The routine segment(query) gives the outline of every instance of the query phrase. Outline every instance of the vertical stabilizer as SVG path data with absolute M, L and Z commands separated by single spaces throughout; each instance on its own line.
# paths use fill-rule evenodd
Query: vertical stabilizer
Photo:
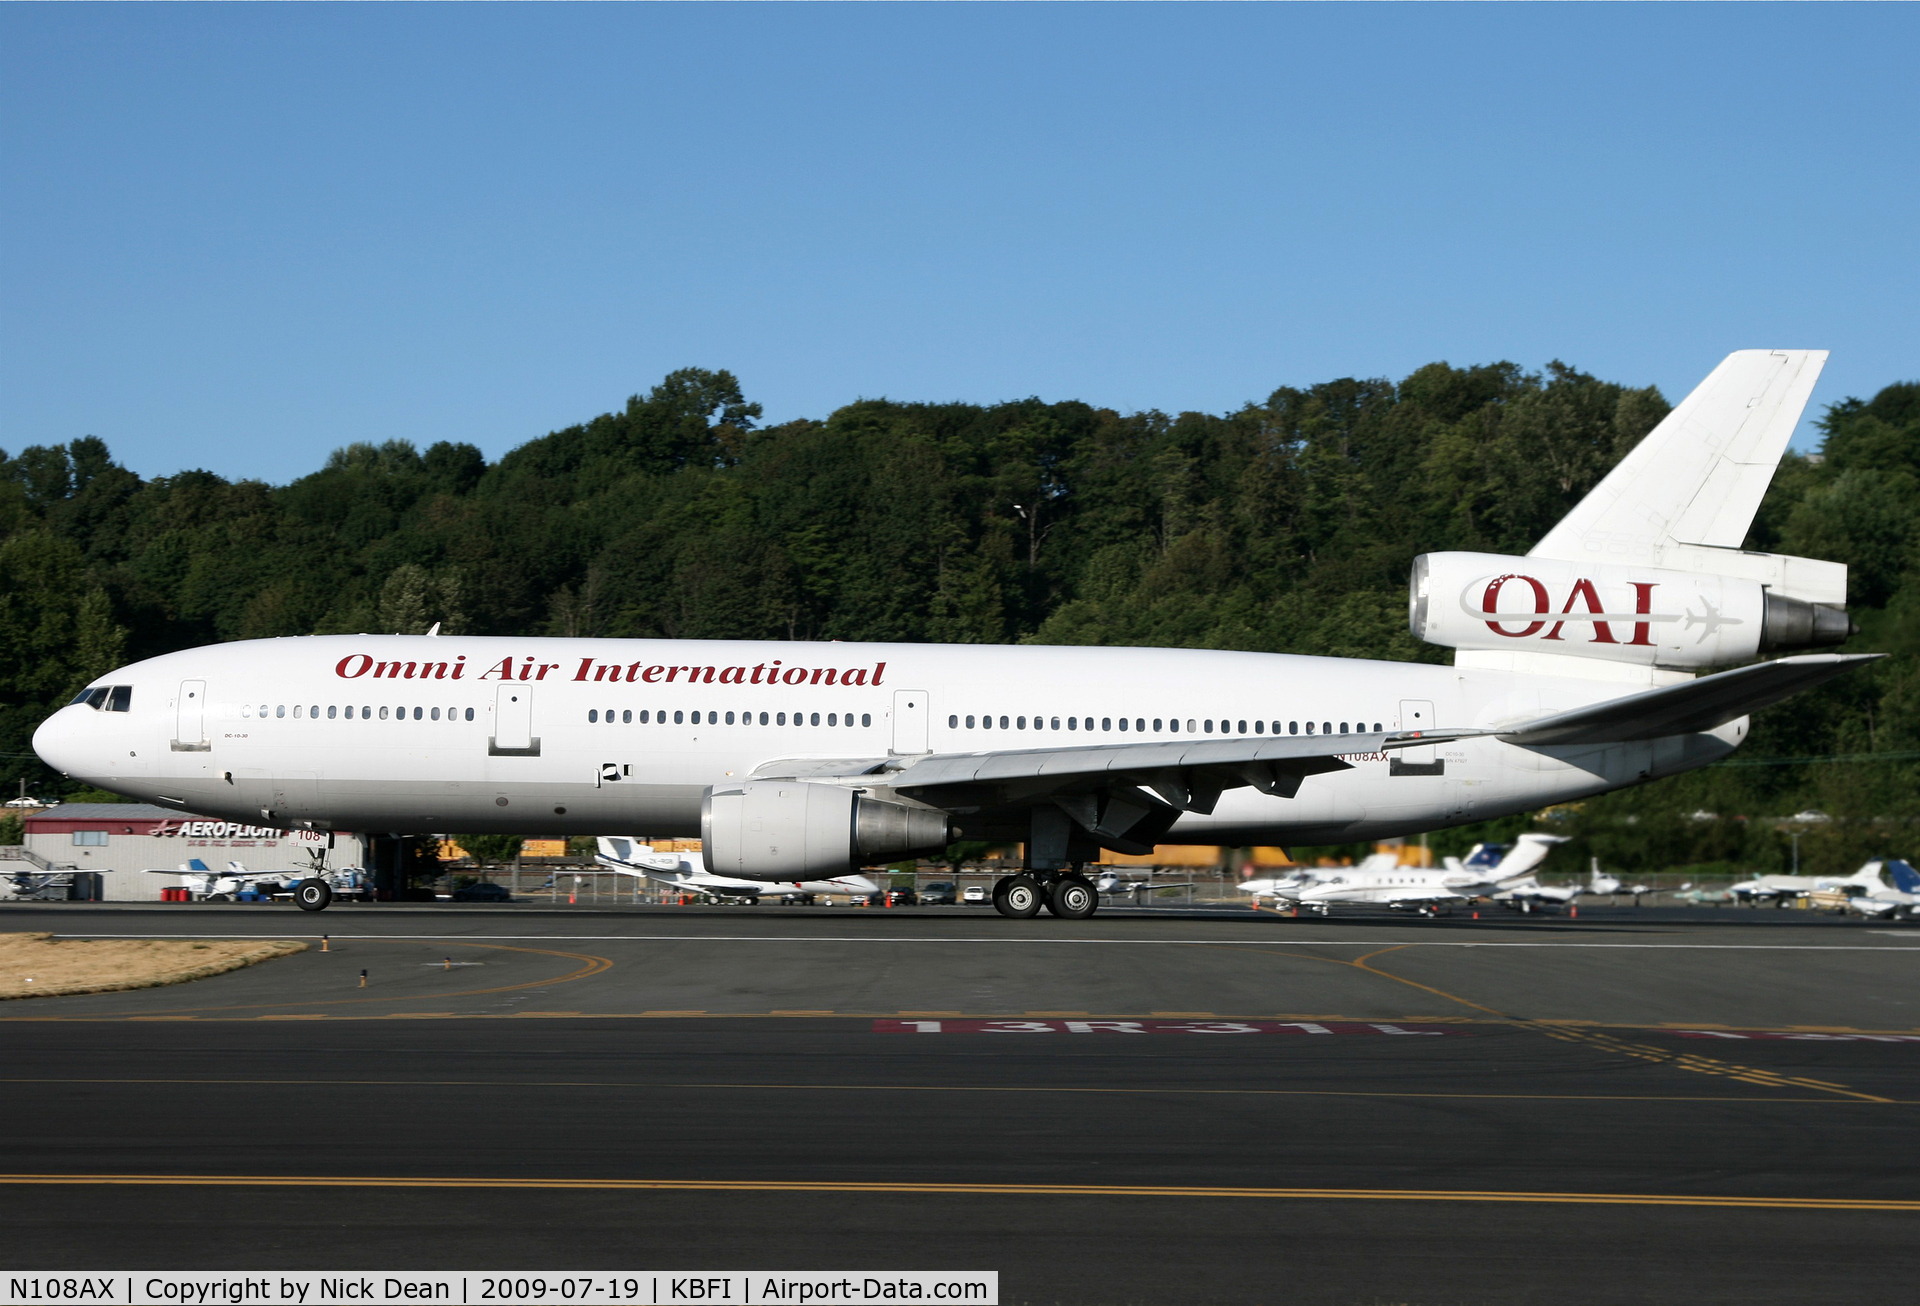
M 1505 882 L 1530 873 L 1543 862 L 1554 847 L 1567 841 L 1567 837 L 1540 833 L 1528 832 L 1520 835 L 1512 848 L 1500 862 L 1494 872 L 1500 881 Z
M 1530 556 L 1581 562 L 1615 561 L 1675 565 L 1676 544 L 1739 550 L 1826 359 L 1826 350 L 1747 350 L 1731 354 L 1530 551 Z

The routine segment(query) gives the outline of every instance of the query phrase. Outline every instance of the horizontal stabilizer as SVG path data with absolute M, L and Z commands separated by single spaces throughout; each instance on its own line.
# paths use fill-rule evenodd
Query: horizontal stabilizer
M 1811 654 L 1756 664 L 1546 717 L 1512 730 L 1496 732 L 1503 741 L 1520 745 L 1570 745 L 1624 742 L 1707 731 L 1818 685 L 1858 665 L 1879 659 L 1880 654 Z

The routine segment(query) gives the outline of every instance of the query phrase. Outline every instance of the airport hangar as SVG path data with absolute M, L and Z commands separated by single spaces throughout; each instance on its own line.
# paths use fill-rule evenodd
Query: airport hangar
M 24 847 L 39 870 L 75 873 L 74 896 L 104 901 L 161 901 L 161 891 L 182 881 L 149 871 L 173 871 L 197 857 L 210 871 L 222 872 L 231 860 L 249 871 L 285 871 L 288 882 L 314 873 L 314 854 L 321 854 L 328 869 L 373 865 L 366 839 L 356 834 L 246 825 L 139 803 L 65 803 L 24 816 Z M 27 867 L 0 863 L 0 873 Z

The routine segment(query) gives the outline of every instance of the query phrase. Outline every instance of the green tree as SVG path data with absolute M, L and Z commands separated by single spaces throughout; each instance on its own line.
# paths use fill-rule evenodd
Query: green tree
M 465 850 L 480 864 L 498 865 L 514 861 L 520 856 L 524 840 L 521 836 L 486 834 L 462 834 L 451 836 L 452 840 Z

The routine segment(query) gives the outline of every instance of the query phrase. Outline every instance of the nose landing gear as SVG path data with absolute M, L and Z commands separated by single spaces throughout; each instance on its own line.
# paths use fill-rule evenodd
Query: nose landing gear
M 311 878 L 302 881 L 295 887 L 293 895 L 296 904 L 304 911 L 323 911 L 331 902 L 333 895 L 331 887 L 323 880 Z

